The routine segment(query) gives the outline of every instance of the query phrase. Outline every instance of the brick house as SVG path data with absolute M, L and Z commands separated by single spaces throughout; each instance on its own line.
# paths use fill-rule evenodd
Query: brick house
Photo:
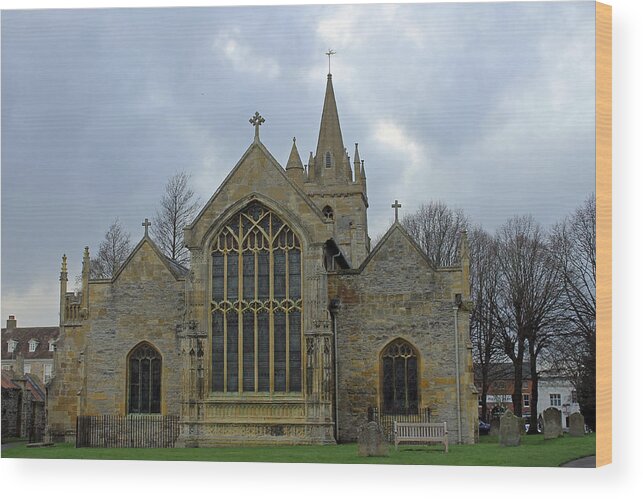
M 53 357 L 59 333 L 59 327 L 17 327 L 17 321 L 15 315 L 10 315 L 7 321 L 7 327 L 1 329 L 1 362 L 3 370 L 16 369 L 17 360 L 21 356 L 23 366 L 21 371 L 25 374 L 31 374 L 37 376 L 43 383 L 47 383 L 53 374 Z
M 492 414 L 495 412 L 503 412 L 508 409 L 514 412 L 514 408 L 512 397 L 514 382 L 514 367 L 512 363 L 495 363 L 490 366 L 490 377 L 491 381 L 487 394 L 487 414 Z M 523 363 L 522 370 L 522 396 L 523 402 L 522 413 L 522 417 L 526 419 L 531 415 L 531 393 L 532 383 L 529 363 Z M 483 411 L 483 404 L 481 399 L 482 387 L 481 372 L 479 364 L 474 364 L 475 384 L 478 391 L 478 403 L 479 417 L 482 417 Z

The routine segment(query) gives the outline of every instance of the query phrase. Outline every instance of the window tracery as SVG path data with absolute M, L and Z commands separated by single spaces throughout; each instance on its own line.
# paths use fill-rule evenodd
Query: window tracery
M 128 357 L 128 413 L 137 413 L 141 414 L 161 412 L 161 373 L 162 361 L 160 353 L 153 346 L 145 342 L 140 344 L 131 351 Z
M 301 281 L 302 269 L 300 241 L 294 232 L 274 213 L 258 202 L 254 202 L 231 218 L 215 238 L 211 247 L 212 273 L 211 317 L 212 359 L 211 392 L 300 392 L 302 388 L 302 314 Z
M 388 414 L 417 414 L 418 410 L 418 360 L 416 351 L 407 341 L 399 339 L 394 341 L 385 348 L 381 357 L 381 361 L 383 404 L 383 413 Z

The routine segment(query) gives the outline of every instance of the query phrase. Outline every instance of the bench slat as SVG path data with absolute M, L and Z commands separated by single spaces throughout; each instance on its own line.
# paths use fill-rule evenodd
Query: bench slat
M 394 431 L 395 445 L 396 451 L 399 442 L 412 442 L 427 443 L 438 442 L 445 444 L 445 452 L 448 452 L 448 432 L 446 422 L 442 423 L 414 423 L 398 422 L 394 421 Z

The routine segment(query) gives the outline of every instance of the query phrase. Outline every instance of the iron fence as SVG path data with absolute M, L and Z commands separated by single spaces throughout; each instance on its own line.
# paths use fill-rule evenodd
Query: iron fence
M 427 407 L 418 409 L 417 413 L 390 414 L 386 413 L 382 413 L 378 407 L 368 407 L 368 420 L 377 422 L 381 427 L 385 437 L 389 442 L 393 443 L 394 439 L 394 421 L 402 422 L 421 423 L 419 422 L 427 423 L 431 422 L 431 413 L 430 408 Z
M 149 415 L 130 415 L 126 416 L 114 415 L 97 415 L 95 416 L 78 416 L 76 423 L 76 447 L 127 448 L 159 448 L 174 447 L 179 434 L 179 416 Z

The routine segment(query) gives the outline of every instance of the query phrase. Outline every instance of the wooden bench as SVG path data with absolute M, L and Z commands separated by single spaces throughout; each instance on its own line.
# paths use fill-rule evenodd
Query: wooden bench
M 394 439 L 395 449 L 397 450 L 398 444 L 411 442 L 416 443 L 440 443 L 444 444 L 446 453 L 448 453 L 448 436 L 447 423 L 418 423 L 398 422 L 394 421 Z

